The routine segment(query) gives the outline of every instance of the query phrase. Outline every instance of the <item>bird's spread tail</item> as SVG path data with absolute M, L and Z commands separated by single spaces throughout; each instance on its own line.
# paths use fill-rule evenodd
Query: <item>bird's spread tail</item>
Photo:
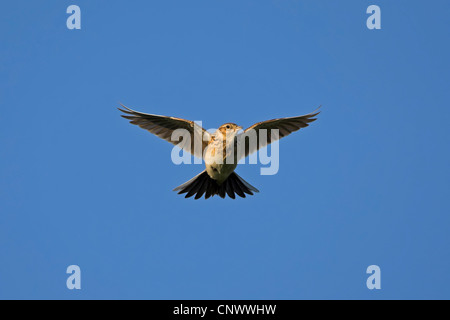
M 185 197 L 188 198 L 195 195 L 195 199 L 200 199 L 205 193 L 205 199 L 218 194 L 221 198 L 225 198 L 227 194 L 230 198 L 235 199 L 235 194 L 239 195 L 240 197 L 245 198 L 246 194 L 253 195 L 253 192 L 260 192 L 256 188 L 251 185 L 234 172 L 220 185 L 207 174 L 206 170 L 201 173 L 190 180 L 174 189 L 173 191 L 179 191 L 178 194 L 182 194 L 187 193 Z

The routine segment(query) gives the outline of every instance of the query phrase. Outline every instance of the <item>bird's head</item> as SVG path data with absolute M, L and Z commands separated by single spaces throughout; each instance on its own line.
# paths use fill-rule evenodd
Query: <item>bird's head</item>
M 233 123 L 226 123 L 219 127 L 218 131 L 220 131 L 221 132 L 223 136 L 232 135 L 232 136 L 237 135 L 235 134 L 243 128 Z

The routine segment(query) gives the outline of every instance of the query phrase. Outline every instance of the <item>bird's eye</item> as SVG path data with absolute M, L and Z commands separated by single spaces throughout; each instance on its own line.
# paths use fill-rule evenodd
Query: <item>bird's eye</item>
M 226 128 L 229 129 L 230 129 L 230 125 L 227 125 Z

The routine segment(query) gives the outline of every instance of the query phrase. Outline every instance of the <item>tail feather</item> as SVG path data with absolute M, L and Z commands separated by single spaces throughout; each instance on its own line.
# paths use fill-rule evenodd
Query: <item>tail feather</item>
M 208 187 L 209 183 L 209 181 L 205 179 L 202 184 L 197 193 L 195 197 L 196 200 L 202 197 L 203 195 L 206 191 Z
M 202 185 L 205 181 L 201 179 L 196 179 L 192 184 L 192 186 L 186 196 L 186 198 L 192 197 L 195 193 L 196 195 Z
M 204 173 L 206 172 L 204 171 L 202 172 L 188 181 L 179 186 L 172 190 L 175 191 L 181 190 L 189 185 L 198 178 Z M 182 193 L 181 191 L 179 194 Z M 183 193 L 185 193 L 184 191 Z
M 250 195 L 254 195 L 253 194 L 249 188 L 239 179 L 236 180 L 236 181 L 242 191 L 242 192 L 246 193 Z
M 246 181 L 239 176 L 237 177 L 239 177 L 239 181 L 246 187 L 249 192 L 247 192 L 248 194 L 253 195 L 252 191 L 255 192 L 259 192 L 259 190 L 254 187 Z
M 207 189 L 205 193 L 205 199 L 206 199 L 210 198 L 213 194 L 213 191 L 210 185 L 209 186 L 209 182 L 208 185 Z
M 224 182 L 225 184 L 224 189 L 225 187 L 226 192 L 230 198 L 235 199 L 235 196 L 234 189 L 233 189 L 231 180 L 228 180 L 228 179 Z
M 253 192 L 260 192 L 256 188 L 251 185 L 234 172 L 221 184 L 219 184 L 209 176 L 205 170 L 193 178 L 181 185 L 175 188 L 174 191 L 179 191 L 178 194 L 182 194 L 186 193 L 186 199 L 195 195 L 195 199 L 200 199 L 205 193 L 205 199 L 218 194 L 221 198 L 225 198 L 227 194 L 230 198 L 235 199 L 235 194 L 245 199 L 246 194 L 253 195 Z
M 245 194 L 242 190 L 240 186 L 237 182 L 237 181 L 233 179 L 234 180 L 230 180 L 230 182 L 232 185 L 234 192 L 236 192 L 240 197 L 244 198 L 246 197 Z

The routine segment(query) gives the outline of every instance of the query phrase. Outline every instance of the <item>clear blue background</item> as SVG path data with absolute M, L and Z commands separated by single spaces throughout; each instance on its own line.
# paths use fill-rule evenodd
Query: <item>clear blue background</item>
M 450 204 L 449 23 L 450 1 L 329 1 L 258 0 L 208 1 L 144 1 L 67 0 L 61 1 L 5 1 L 0 10 L 0 298 L 79 299 L 332 299 L 450 298 Z M 118 102 L 141 111 L 203 121 L 205 128 L 213 128 L 230 121 L 246 127 L 263 120 L 308 113 L 323 104 L 321 116 L 313 125 L 280 141 L 280 172 L 273 176 L 259 176 L 260 165 L 239 166 L 237 172 L 262 192 L 253 197 L 234 200 L 216 198 L 196 201 L 179 196 L 170 190 L 203 170 L 202 165 L 173 165 L 170 156 L 172 146 L 119 117 Z M 366 286 L 366 268 L 374 263 L 382 268 L 382 290 L 369 291 Z M 66 29 L 66 8 L 73 3 L 82 7 L 82 30 Z M 82 269 L 82 291 L 66 289 L 66 268 L 73 263 Z M 368 30 L 366 8 L 373 3 L 382 7 L 382 30 Z

